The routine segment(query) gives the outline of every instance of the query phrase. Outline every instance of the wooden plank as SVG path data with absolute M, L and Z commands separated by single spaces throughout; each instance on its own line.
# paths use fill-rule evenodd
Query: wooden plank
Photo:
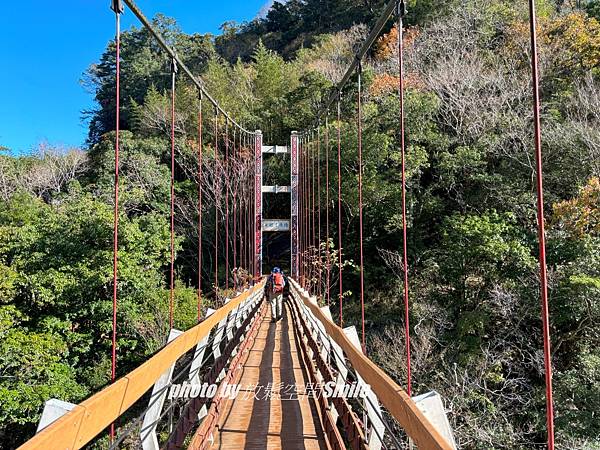
M 294 325 L 287 311 L 285 317 L 276 323 L 271 322 L 269 315 L 264 318 L 253 345 L 248 353 L 238 380 L 241 390 L 235 399 L 228 400 L 224 405 L 214 443 L 209 447 L 224 450 L 278 448 L 312 450 L 326 450 L 328 446 L 314 400 L 305 394 L 304 387 L 307 381 L 304 376 L 301 360 L 292 327 Z M 282 386 L 295 385 L 298 389 L 298 395 L 293 399 L 289 399 L 290 391 L 281 390 Z M 271 399 L 261 398 L 266 392 L 260 388 L 268 388 L 270 384 L 273 390 Z M 256 399 L 251 391 L 255 386 L 260 386 Z
M 100 433 L 139 399 L 156 381 L 160 375 L 203 338 L 209 334 L 213 327 L 231 311 L 244 301 L 253 293 L 264 288 L 264 281 L 241 294 L 194 327 L 185 332 L 136 369 L 86 400 L 21 446 L 19 450 L 29 450 L 36 449 L 45 450 L 49 448 L 77 449 L 82 447 Z
M 316 302 L 312 301 L 308 295 L 304 293 L 296 281 L 290 279 L 292 291 L 310 310 L 315 317 L 322 322 L 327 332 L 344 351 L 352 366 L 372 388 L 378 398 L 388 411 L 399 423 L 416 445 L 421 449 L 452 450 L 453 448 L 435 428 L 418 408 L 414 402 L 403 389 L 353 345 L 345 334 L 343 330 L 326 317 Z

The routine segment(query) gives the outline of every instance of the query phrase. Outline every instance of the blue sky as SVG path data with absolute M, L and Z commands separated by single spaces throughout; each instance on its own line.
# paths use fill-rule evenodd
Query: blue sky
M 110 0 L 79 0 L 64 3 L 44 0 L 5 1 L 0 16 L 0 57 L 2 68 L 0 72 L 0 146 L 5 146 L 16 152 L 28 152 L 40 142 L 69 146 L 81 146 L 86 138 L 87 126 L 81 119 L 81 112 L 93 106 L 92 95 L 84 90 L 79 81 L 88 66 L 98 60 L 106 44 L 114 35 L 114 15 L 109 8 Z M 160 12 L 176 19 L 183 31 L 218 34 L 221 23 L 230 20 L 240 21 L 253 19 L 265 4 L 267 0 L 136 0 L 137 4 L 148 17 Z M 121 22 L 124 29 L 133 25 L 140 26 L 137 20 L 127 8 Z

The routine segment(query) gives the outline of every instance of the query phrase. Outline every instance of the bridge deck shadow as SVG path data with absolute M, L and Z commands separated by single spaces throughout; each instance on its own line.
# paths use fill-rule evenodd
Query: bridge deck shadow
M 256 338 L 246 359 L 238 381 L 241 387 L 240 392 L 236 398 L 225 403 L 212 448 L 217 449 L 253 450 L 274 449 L 308 450 L 328 448 L 321 425 L 315 401 L 305 394 L 304 387 L 308 379 L 299 354 L 300 349 L 293 330 L 289 311 L 285 307 L 284 316 L 280 321 L 273 323 L 269 313 L 264 317 Z M 295 390 L 290 390 L 287 386 L 292 386 Z

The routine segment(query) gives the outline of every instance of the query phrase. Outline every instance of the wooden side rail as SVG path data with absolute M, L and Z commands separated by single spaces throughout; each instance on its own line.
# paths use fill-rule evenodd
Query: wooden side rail
M 339 345 L 346 355 L 352 366 L 371 387 L 379 400 L 387 409 L 418 447 L 423 450 L 452 450 L 453 448 L 435 428 L 418 408 L 414 402 L 403 389 L 352 344 L 342 329 L 327 318 L 318 305 L 298 284 L 295 280 L 290 280 L 292 293 L 309 308 L 311 312 L 323 325 L 327 334 Z
M 264 280 L 233 299 L 197 325 L 183 333 L 136 369 L 78 405 L 72 410 L 50 425 L 20 447 L 19 450 L 76 449 L 81 448 L 99 434 L 138 400 L 142 397 L 145 393 L 168 368 L 202 339 L 209 334 L 214 327 L 233 310 L 256 291 L 264 289 Z

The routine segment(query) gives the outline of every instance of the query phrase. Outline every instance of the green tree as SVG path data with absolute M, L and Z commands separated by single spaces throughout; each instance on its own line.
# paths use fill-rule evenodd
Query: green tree
M 122 107 L 121 111 L 122 129 L 131 129 L 131 109 L 128 105 L 135 103 L 141 104 L 149 88 L 154 86 L 163 91 L 170 85 L 170 76 L 164 74 L 169 70 L 170 62 L 162 50 L 156 44 L 152 35 L 144 28 L 123 31 L 121 37 L 122 46 L 121 57 L 128 64 L 122 65 L 121 90 Z M 104 134 L 115 129 L 115 73 L 116 69 L 115 52 L 115 42 L 111 41 L 102 55 L 99 62 L 89 67 L 84 76 L 84 83 L 93 91 L 97 107 L 84 113 L 90 120 L 88 141 L 92 144 L 97 143 Z M 152 21 L 153 26 L 164 36 L 168 43 L 174 46 L 178 54 L 189 68 L 196 73 L 203 71 L 210 60 L 216 56 L 210 35 L 186 35 L 179 29 L 174 20 L 159 14 Z
M 59 202 L 51 206 L 26 194 L 15 195 L 10 201 L 0 204 L 0 267 L 5 276 L 0 289 L 2 306 L 3 340 L 0 359 L 6 378 L 2 379 L 3 413 L 0 428 L 4 434 L 10 429 L 15 442 L 29 432 L 39 416 L 43 402 L 51 397 L 77 401 L 91 389 L 96 390 L 109 380 L 112 319 L 112 207 L 72 186 L 70 192 Z M 168 225 L 164 217 L 155 212 L 130 219 L 121 215 L 119 262 L 119 330 L 118 334 L 119 372 L 125 372 L 163 341 L 164 336 L 146 329 L 146 323 L 159 313 L 166 314 L 166 308 L 158 312 L 156 306 L 164 296 L 165 277 L 163 270 L 168 260 Z

